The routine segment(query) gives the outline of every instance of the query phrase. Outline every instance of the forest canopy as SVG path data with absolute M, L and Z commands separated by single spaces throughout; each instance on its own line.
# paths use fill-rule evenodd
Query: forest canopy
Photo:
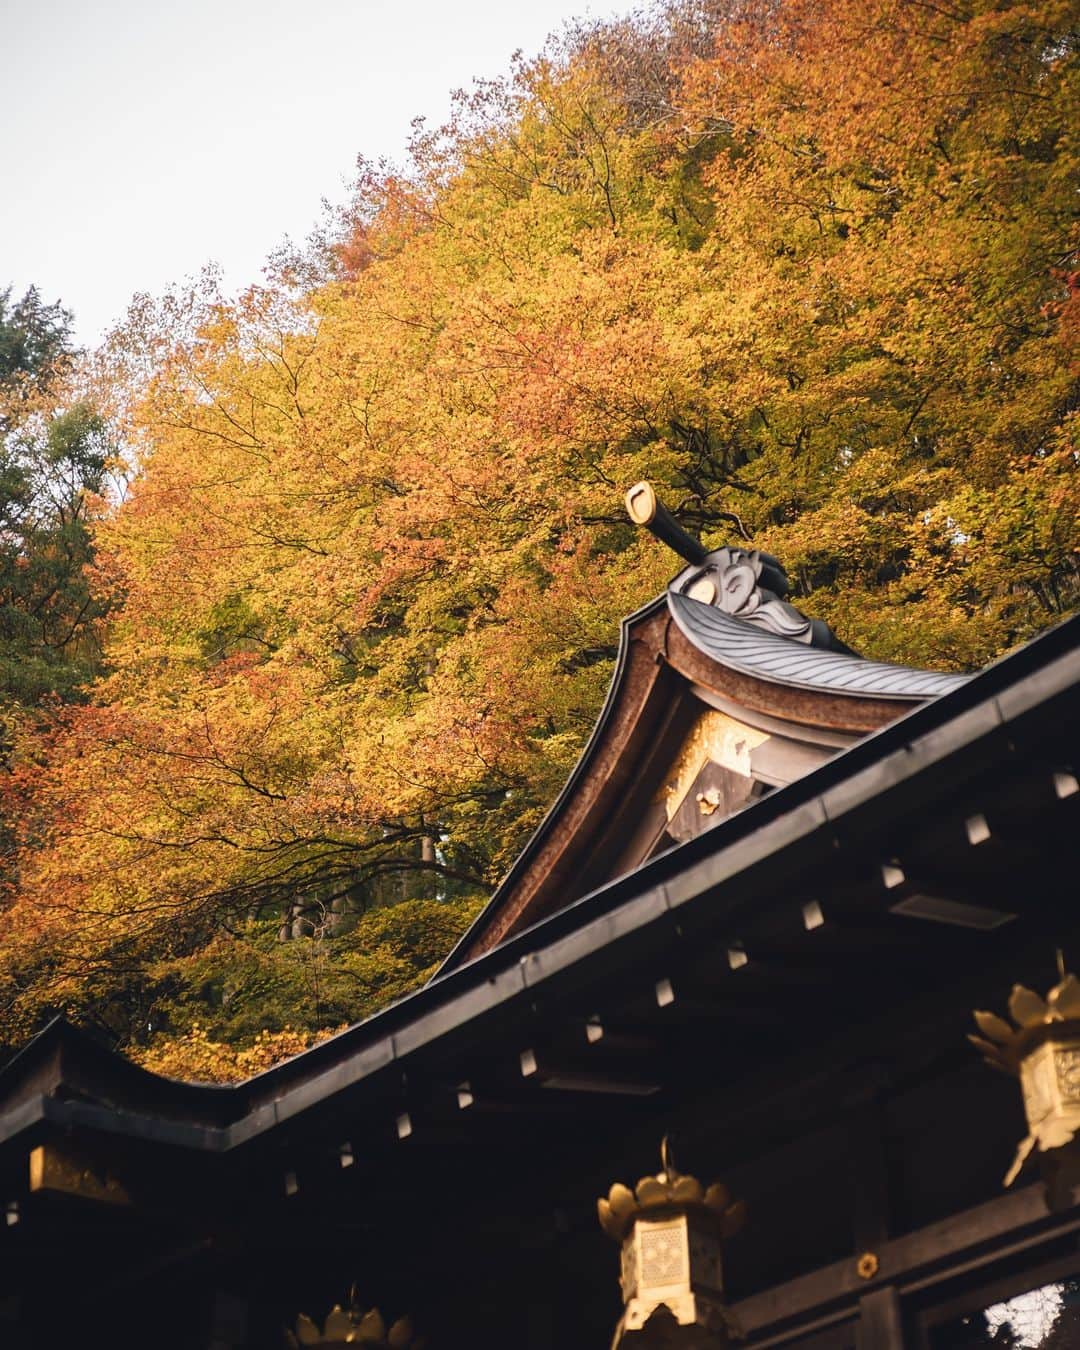
M 82 571 L 105 645 L 92 671 L 18 724 L 5 771 L 7 939 L 0 960 L 0 1029 L 10 1047 L 62 1010 L 164 1073 L 238 1076 L 396 998 L 430 975 L 539 820 L 585 744 L 611 672 L 620 620 L 658 592 L 676 568 L 670 553 L 631 528 L 620 507 L 624 488 L 646 476 L 710 547 L 744 539 L 783 558 L 800 604 L 867 656 L 942 669 L 977 668 L 1077 606 L 1080 278 L 1077 202 L 1080 24 L 1075 3 L 788 0 L 770 5 L 677 0 L 623 21 L 579 25 L 502 81 L 461 94 L 449 125 L 417 134 L 404 170 L 361 163 L 354 198 L 305 250 L 276 258 L 265 283 L 228 302 L 207 283 L 157 302 L 141 298 L 96 361 L 97 389 L 130 458 L 127 490 L 93 515 L 93 554 Z

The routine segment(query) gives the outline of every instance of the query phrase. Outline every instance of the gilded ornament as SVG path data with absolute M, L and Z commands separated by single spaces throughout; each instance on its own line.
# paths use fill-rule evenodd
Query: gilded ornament
M 672 582 L 672 588 L 693 599 L 767 631 L 814 647 L 851 653 L 822 620 L 807 617 L 785 599 L 792 588 L 780 560 L 762 551 L 727 546 L 710 552 L 682 528 L 657 497 L 654 488 L 645 480 L 630 487 L 625 498 L 627 510 L 634 523 L 647 529 L 691 564 Z M 737 516 L 727 515 L 748 541 L 749 537 Z
M 621 1244 L 621 1284 L 625 1306 L 612 1349 L 673 1350 L 677 1347 L 724 1347 L 739 1333 L 723 1301 L 721 1254 L 723 1240 L 737 1231 L 745 1218 L 745 1209 L 720 1182 L 706 1188 L 695 1178 L 676 1171 L 666 1138 L 662 1148 L 662 1171 L 640 1179 L 633 1190 L 618 1182 L 597 1203 L 598 1217 L 605 1234 Z
M 979 1010 L 973 1014 L 980 1034 L 968 1036 L 990 1066 L 1019 1078 L 1029 1132 L 1021 1144 L 1003 1183 L 1010 1186 L 1031 1154 L 1038 1151 L 1051 1204 L 1067 1203 L 1072 1186 L 1080 1180 L 1080 1143 L 1075 1139 L 1080 1130 L 1080 980 L 1066 972 L 1059 952 L 1059 981 L 1044 998 L 1023 986 L 1015 985 L 1007 1008 L 1015 1026 L 993 1012 Z
M 345 1346 L 367 1346 L 371 1350 L 422 1350 L 426 1342 L 416 1337 L 411 1320 L 406 1315 L 387 1327 L 383 1314 L 376 1308 L 363 1310 L 356 1301 L 355 1291 L 347 1309 L 337 1304 L 328 1315 L 322 1330 L 308 1315 L 302 1314 L 296 1320 L 295 1331 L 285 1330 L 285 1341 L 292 1350 L 297 1350 L 301 1347 L 316 1346 L 328 1350 Z

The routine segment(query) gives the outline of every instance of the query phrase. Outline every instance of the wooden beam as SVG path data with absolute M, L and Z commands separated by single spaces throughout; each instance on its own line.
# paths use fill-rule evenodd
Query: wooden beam
M 1063 1235 L 1080 1231 L 1080 1188 L 1073 1193 L 1073 1207 L 1059 1213 L 1048 1212 L 1042 1185 L 1034 1184 L 882 1244 L 876 1252 L 877 1273 L 866 1279 L 859 1274 L 857 1254 L 736 1303 L 732 1310 L 745 1333 L 759 1335 L 785 1323 L 842 1313 L 846 1306 L 853 1312 L 871 1293 L 892 1288 L 899 1295 L 946 1281 L 960 1269 L 970 1271 L 1000 1259 L 1005 1253 L 1048 1242 Z

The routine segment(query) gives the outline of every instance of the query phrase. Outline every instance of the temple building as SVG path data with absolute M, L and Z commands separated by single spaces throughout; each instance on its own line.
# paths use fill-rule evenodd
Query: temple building
M 644 483 L 627 494 L 631 516 L 676 547 L 686 563 L 662 595 L 624 621 L 612 686 L 588 746 L 541 826 L 437 977 L 417 993 L 245 1083 L 220 1087 L 161 1080 L 60 1021 L 52 1023 L 0 1073 L 0 1348 L 33 1350 L 80 1344 L 124 1350 L 270 1350 L 292 1343 L 500 1350 L 714 1349 L 955 1350 L 1080 1347 L 1080 1005 L 1080 912 L 1075 904 L 1080 807 L 1080 620 L 1070 620 L 971 677 L 868 661 L 792 604 L 779 560 L 737 547 L 709 552 L 679 529 Z

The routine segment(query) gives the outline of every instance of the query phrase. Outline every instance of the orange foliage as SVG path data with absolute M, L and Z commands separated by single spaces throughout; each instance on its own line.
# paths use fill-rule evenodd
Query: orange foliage
M 1061 0 L 948 8 L 894 0 L 791 0 L 782 7 L 692 6 L 588 30 L 463 102 L 451 127 L 417 141 L 411 173 L 387 178 L 367 168 L 338 235 L 306 269 L 227 305 L 210 291 L 137 309 L 110 349 L 141 468 L 128 498 L 97 539 L 126 596 L 93 703 L 66 723 L 38 786 L 9 925 L 17 937 L 0 975 L 21 1031 L 57 1005 L 90 1009 L 127 1041 L 175 994 L 139 981 L 165 950 L 175 971 L 247 922 L 333 945 L 343 916 L 388 899 L 478 897 L 498 879 L 570 768 L 601 703 L 621 618 L 660 589 L 675 562 L 623 519 L 621 491 L 641 476 L 654 479 L 688 524 L 717 546 L 736 528 L 785 560 L 803 604 L 868 655 L 944 667 L 979 665 L 1073 608 L 1077 595 L 1076 148 L 1079 74 L 1073 7 Z

